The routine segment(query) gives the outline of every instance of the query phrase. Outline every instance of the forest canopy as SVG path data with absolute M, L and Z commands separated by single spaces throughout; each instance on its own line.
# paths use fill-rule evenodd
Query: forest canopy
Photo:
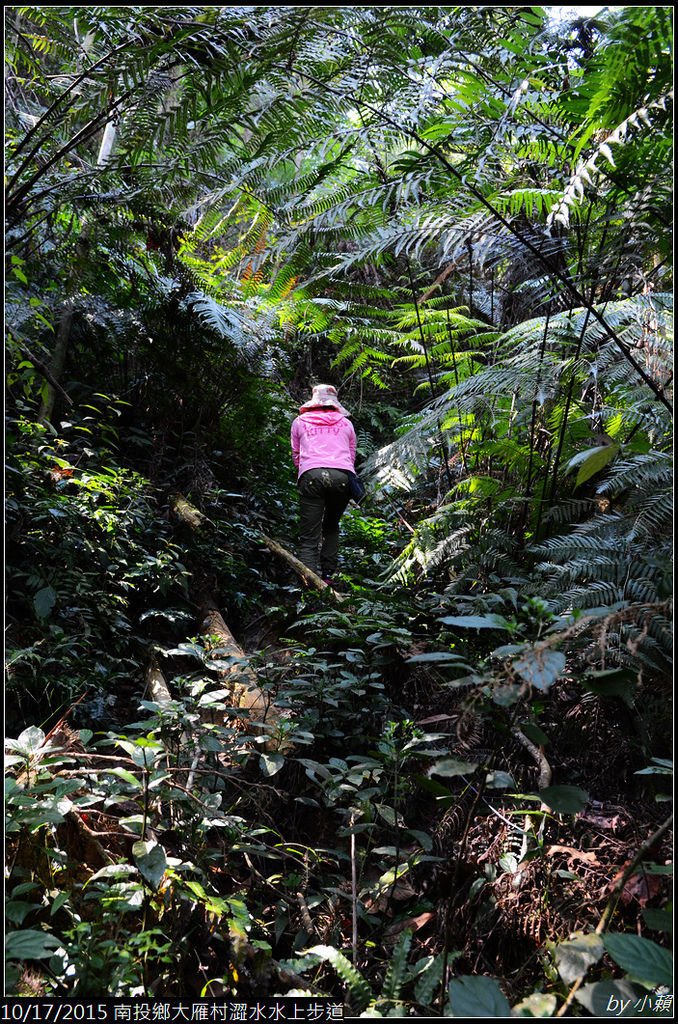
M 673 376 L 672 263 L 673 8 L 632 6 L 562 11 L 538 7 L 125 6 L 5 7 L 6 659 L 6 994 L 15 997 L 253 998 L 297 994 L 329 999 L 353 1016 L 540 1016 L 671 1015 Z M 329 586 L 298 563 L 299 511 L 289 427 L 315 384 L 334 384 L 354 424 L 366 497 L 343 514 L 338 578 Z

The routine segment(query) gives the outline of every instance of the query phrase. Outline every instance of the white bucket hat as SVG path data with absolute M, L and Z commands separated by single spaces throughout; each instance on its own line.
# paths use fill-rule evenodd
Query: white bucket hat
M 339 401 L 335 387 L 331 385 L 324 384 L 320 384 L 313 387 L 311 399 L 304 403 L 299 410 L 300 413 L 316 408 L 333 408 L 342 413 L 342 415 L 349 416 L 348 412 Z

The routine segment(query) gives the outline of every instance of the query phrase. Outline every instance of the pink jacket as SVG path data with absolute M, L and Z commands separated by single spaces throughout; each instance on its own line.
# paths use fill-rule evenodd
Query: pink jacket
M 335 409 L 327 409 L 315 409 L 302 413 L 293 421 L 291 429 L 291 443 L 293 459 L 299 476 L 310 469 L 319 468 L 331 468 L 354 471 L 356 450 L 356 437 L 352 422 Z

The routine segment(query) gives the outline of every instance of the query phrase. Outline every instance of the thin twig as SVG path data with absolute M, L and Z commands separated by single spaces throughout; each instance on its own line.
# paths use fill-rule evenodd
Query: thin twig
M 355 835 L 353 828 L 355 821 L 355 813 L 351 812 L 350 825 L 351 830 L 350 839 L 351 875 L 352 913 L 352 960 L 355 965 L 357 962 L 357 950 L 358 934 L 357 911 L 357 871 L 356 848 Z

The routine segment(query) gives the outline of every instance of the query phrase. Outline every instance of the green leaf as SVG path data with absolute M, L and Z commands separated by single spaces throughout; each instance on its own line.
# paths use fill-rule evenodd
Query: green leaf
M 535 647 L 527 651 L 513 666 L 518 673 L 529 683 L 541 691 L 546 691 L 561 676 L 566 664 L 566 659 L 564 653 L 546 648 L 539 648 Z
M 514 789 L 516 785 L 514 779 L 509 773 L 499 770 L 495 770 L 487 774 L 486 779 L 486 787 L 496 789 L 505 789 L 507 788 Z
M 11 743 L 12 748 L 27 754 L 31 754 L 36 752 L 43 746 L 46 736 L 42 729 L 36 726 L 31 726 L 22 731 L 17 740 L 15 745 Z
M 129 864 L 115 864 L 105 866 L 90 876 L 85 885 L 89 885 L 93 881 L 103 878 L 113 878 L 117 877 L 130 876 L 138 873 L 138 869 L 134 866 Z
M 579 486 L 608 465 L 619 452 L 619 445 L 608 445 L 598 446 L 579 453 L 572 458 L 564 470 L 566 475 L 578 469 L 575 488 Z
M 448 616 L 440 618 L 439 621 L 446 625 L 458 626 L 464 628 L 511 630 L 512 624 L 502 616 L 493 614 L 485 616 Z
M 462 656 L 451 652 L 431 652 L 413 656 L 406 659 L 406 664 L 425 663 L 449 663 L 463 661 Z
M 161 845 L 153 841 L 136 841 L 132 848 L 133 857 L 142 875 L 151 885 L 154 889 L 158 888 L 167 868 L 167 862 L 165 850 Z
M 606 949 L 614 961 L 627 972 L 630 979 L 646 986 L 651 987 L 662 985 L 672 988 L 673 978 L 672 957 L 670 952 L 651 940 L 632 934 L 607 934 L 604 939 Z
M 53 901 L 50 911 L 50 916 L 52 916 L 60 910 L 62 906 L 67 903 L 70 898 L 70 892 L 60 892 Z
M 41 904 L 20 900 L 8 900 L 5 905 L 5 916 L 7 920 L 17 925 L 21 925 L 27 916 L 33 911 L 41 909 Z
M 51 957 L 56 949 L 63 944 L 55 937 L 42 931 L 28 929 L 7 933 L 5 941 L 5 951 L 7 959 L 14 960 L 41 959 Z
M 533 993 L 514 1006 L 512 1012 L 512 1016 L 523 1017 L 554 1017 L 557 1004 L 557 998 L 553 995 L 538 993 Z
M 637 775 L 673 775 L 673 762 L 669 760 L 652 758 L 652 764 L 645 768 L 633 773 Z
M 126 781 L 135 787 L 141 789 L 142 785 L 141 781 L 128 770 L 121 767 L 114 767 L 116 768 L 106 769 L 106 774 L 112 774 Z
M 440 984 L 444 963 L 443 957 L 440 953 L 437 957 L 429 957 L 417 964 L 417 969 L 420 973 L 414 989 L 414 994 L 416 1001 L 425 1006 L 431 1003 Z M 449 951 L 448 956 L 448 964 L 462 954 L 457 951 Z
M 550 786 L 538 791 L 542 801 L 555 813 L 577 813 L 584 809 L 589 799 L 589 794 L 578 786 L 561 785 L 563 786 Z
M 249 912 L 245 903 L 241 900 L 231 898 L 226 901 L 231 915 L 228 920 L 229 930 L 229 934 L 233 937 L 246 938 L 252 926 L 253 920 Z
M 520 699 L 522 692 L 522 685 L 514 684 L 501 684 L 494 687 L 491 694 L 493 702 L 502 707 L 509 707 L 516 703 Z
M 588 968 L 599 961 L 605 952 L 605 948 L 601 937 L 594 933 L 578 933 L 569 940 L 559 943 L 555 952 L 555 960 L 558 971 L 564 982 L 569 985 L 585 975 Z
M 673 930 L 673 915 L 670 909 L 660 909 L 650 908 L 643 911 L 643 917 L 650 929 L 665 932 L 672 934 Z
M 495 979 L 483 976 L 462 976 L 451 981 L 448 988 L 448 1016 L 459 1018 L 467 1017 L 471 1018 L 478 1017 L 490 1018 L 497 1017 L 511 1017 L 511 1010 L 508 1002 Z
M 35 611 L 39 618 L 44 619 L 49 618 L 56 602 L 57 596 L 56 591 L 50 586 L 42 589 L 35 594 L 33 598 L 33 603 Z
M 550 742 L 549 738 L 537 724 L 530 722 L 520 724 L 520 731 L 534 743 L 539 746 L 546 746 Z
M 280 754 L 272 754 L 262 753 L 259 760 L 260 767 L 262 772 L 269 777 L 274 775 L 281 770 L 285 763 L 285 757 Z
M 479 767 L 478 763 L 470 762 L 454 759 L 443 759 L 432 766 L 429 770 L 430 774 L 440 775 L 444 777 L 450 777 L 468 774 L 472 773 Z
M 376 808 L 377 812 L 382 819 L 388 823 L 391 827 L 395 828 L 404 826 L 404 822 L 400 814 L 391 806 L 383 804 L 376 804 Z
M 230 905 L 230 901 L 225 900 L 213 894 L 209 894 L 200 883 L 190 880 L 185 881 L 186 888 L 194 894 L 209 912 L 221 916 L 226 914 L 233 909 Z
M 616 667 L 611 669 L 601 670 L 592 672 L 583 682 L 584 690 L 605 697 L 621 697 L 628 705 L 632 704 L 637 686 L 637 675 L 624 667 Z
M 576 999 L 595 1017 L 604 1018 L 623 1016 L 636 1016 L 635 1006 L 639 996 L 630 983 L 623 979 L 602 981 L 582 986 L 575 994 Z

